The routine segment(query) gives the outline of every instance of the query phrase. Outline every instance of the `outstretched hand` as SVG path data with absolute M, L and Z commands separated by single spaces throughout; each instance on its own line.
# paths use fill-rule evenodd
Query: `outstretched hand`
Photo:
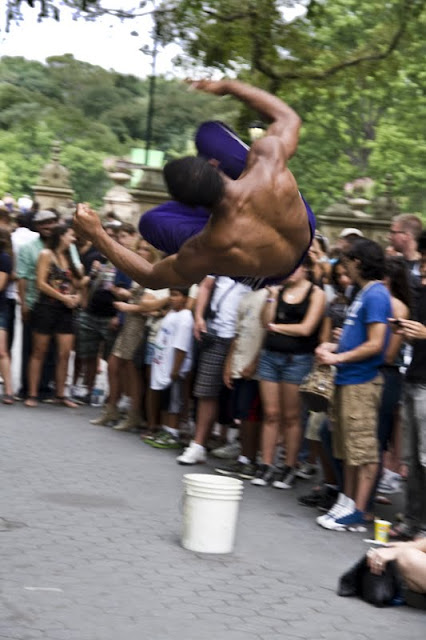
M 227 81 L 225 80 L 214 81 L 209 79 L 205 79 L 196 81 L 190 79 L 186 79 L 186 82 L 189 86 L 191 88 L 204 91 L 212 94 L 222 96 L 228 93 Z
M 102 230 L 102 225 L 98 214 L 93 210 L 90 207 L 87 203 L 79 203 L 74 215 L 73 224 L 75 230 L 78 235 L 93 240 L 98 232 Z

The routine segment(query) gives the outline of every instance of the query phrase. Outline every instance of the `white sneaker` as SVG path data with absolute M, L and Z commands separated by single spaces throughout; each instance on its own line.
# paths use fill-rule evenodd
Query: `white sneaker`
M 207 457 L 205 448 L 203 446 L 191 441 L 190 445 L 186 448 L 181 455 L 176 458 L 178 464 L 185 465 L 192 465 L 206 462 Z
M 241 444 L 238 442 L 233 442 L 235 443 L 228 444 L 218 448 L 211 451 L 211 455 L 218 458 L 223 459 L 237 459 L 241 452 Z
M 354 509 L 354 501 L 343 493 L 339 493 L 338 499 L 329 512 L 321 516 L 316 519 L 317 524 L 323 527 L 329 529 L 333 527 L 328 525 L 332 525 L 336 519 L 348 514 L 345 512 L 349 509 L 351 513 Z

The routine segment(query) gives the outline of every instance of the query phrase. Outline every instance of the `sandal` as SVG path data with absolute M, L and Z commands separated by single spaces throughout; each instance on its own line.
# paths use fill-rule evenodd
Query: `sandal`
M 24 406 L 31 408 L 34 408 L 38 406 L 38 397 L 36 396 L 28 396 L 24 402 Z
M 55 399 L 55 404 L 61 404 L 66 407 L 69 408 L 77 408 L 79 405 L 69 398 L 65 396 L 57 396 Z
M 4 394 L 2 399 L 2 403 L 6 405 L 12 405 L 14 404 L 14 400 L 13 395 L 8 394 Z

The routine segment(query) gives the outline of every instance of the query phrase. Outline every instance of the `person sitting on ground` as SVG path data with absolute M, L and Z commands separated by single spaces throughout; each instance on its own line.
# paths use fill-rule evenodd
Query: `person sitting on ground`
M 25 402 L 26 407 L 36 407 L 38 403 L 38 390 L 43 364 L 52 336 L 54 336 L 57 344 L 56 379 L 56 401 L 69 408 L 75 408 L 77 405 L 65 396 L 65 384 L 70 353 L 73 346 L 74 336 L 73 313 L 80 303 L 80 290 L 87 282 L 87 277 L 83 278 L 80 271 L 75 267 L 70 254 L 70 247 L 75 241 L 74 230 L 60 223 L 52 229 L 51 234 L 46 243 L 46 248 L 41 251 L 37 263 L 37 281 L 38 297 L 32 316 L 33 338 L 33 346 L 28 369 L 29 395 Z
M 301 120 L 293 110 L 278 98 L 264 91 L 238 81 L 227 80 L 217 81 L 205 80 L 193 83 L 193 87 L 217 95 L 233 95 L 264 115 L 272 123 L 263 138 L 254 142 L 248 154 L 245 170 L 237 180 L 231 179 L 209 161 L 216 156 L 212 150 L 209 158 L 203 156 L 182 158 L 168 163 L 163 172 L 171 194 L 177 201 L 191 207 L 195 215 L 197 206 L 205 207 L 210 215 L 204 219 L 204 228 L 180 246 L 178 252 L 153 265 L 123 247 L 118 248 L 103 229 L 99 216 L 86 205 L 79 203 L 75 216 L 75 223 L 80 231 L 90 238 L 113 263 L 141 284 L 154 288 L 173 286 L 189 286 L 212 273 L 234 277 L 266 278 L 271 275 L 277 283 L 295 269 L 308 249 L 312 240 L 315 224 L 313 213 L 300 195 L 295 178 L 288 168 L 287 163 L 297 149 Z M 173 213 L 168 224 L 173 228 Z M 141 233 L 153 244 L 152 239 Z M 176 227 L 181 222 L 176 218 Z
M 399 542 L 392 543 L 386 546 L 386 548 L 372 549 L 367 554 L 367 562 L 372 573 L 376 575 L 380 575 L 385 571 L 387 563 L 391 561 L 396 562 L 397 567 L 404 583 L 408 589 L 417 593 L 426 594 L 426 537 L 415 541 Z

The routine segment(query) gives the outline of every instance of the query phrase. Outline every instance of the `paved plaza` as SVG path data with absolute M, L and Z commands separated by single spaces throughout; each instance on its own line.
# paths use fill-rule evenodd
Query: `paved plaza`
M 89 406 L 74 410 L 44 405 L 32 410 L 19 405 L 0 408 L 1 458 L 1 593 L 0 638 L 19 640 L 263 640 L 294 638 L 337 640 L 396 639 L 425 640 L 425 613 L 407 608 L 376 609 L 359 601 L 336 597 L 337 577 L 366 551 L 365 534 L 326 532 L 314 523 L 315 511 L 297 505 L 296 497 L 310 485 L 301 480 L 292 492 L 245 485 L 234 554 L 218 556 L 189 553 L 180 546 L 182 511 L 182 477 L 189 469 L 176 465 L 174 451 L 156 450 L 142 443 L 135 434 L 120 433 L 88 423 L 98 412 Z M 190 471 L 209 472 L 209 466 L 192 467 Z M 383 506 L 381 514 L 390 515 Z

